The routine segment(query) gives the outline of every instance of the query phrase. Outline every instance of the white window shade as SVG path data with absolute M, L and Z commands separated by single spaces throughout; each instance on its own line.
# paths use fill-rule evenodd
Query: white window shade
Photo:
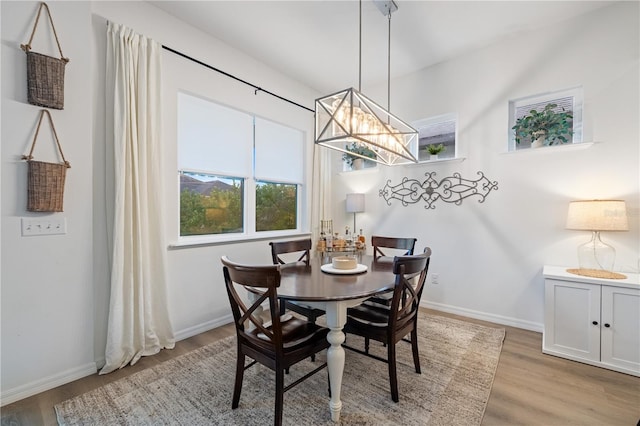
M 264 119 L 256 118 L 255 123 L 255 178 L 259 180 L 286 183 L 294 183 L 299 184 L 303 183 L 304 135 L 302 131 L 281 125 Z
M 220 175 L 244 177 L 250 177 L 252 167 L 253 131 L 253 116 L 191 95 L 178 93 L 178 165 L 180 170 L 205 171 Z

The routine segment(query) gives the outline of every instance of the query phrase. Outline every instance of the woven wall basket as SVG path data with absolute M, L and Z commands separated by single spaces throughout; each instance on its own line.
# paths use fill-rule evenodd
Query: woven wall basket
M 40 116 L 33 142 L 29 154 L 22 157 L 28 163 L 27 202 L 27 210 L 34 212 L 63 212 L 63 200 L 66 171 L 70 166 L 69 162 L 65 159 L 51 116 L 48 110 L 42 110 Z M 62 163 L 52 163 L 33 160 L 33 153 L 44 113 L 48 116 L 58 149 L 63 161 Z
M 27 210 L 34 212 L 63 212 L 63 203 L 64 187 L 67 168 L 65 164 L 50 163 L 30 160 L 28 163 L 28 191 Z
M 57 109 L 63 109 L 64 105 L 64 85 L 65 67 L 70 59 L 64 57 L 62 51 L 49 9 L 46 3 L 41 3 L 36 18 L 29 42 L 21 47 L 26 53 L 27 57 L 27 97 L 30 104 Z M 31 46 L 40 17 L 43 6 L 47 12 L 60 54 L 60 58 L 57 58 L 30 51 Z

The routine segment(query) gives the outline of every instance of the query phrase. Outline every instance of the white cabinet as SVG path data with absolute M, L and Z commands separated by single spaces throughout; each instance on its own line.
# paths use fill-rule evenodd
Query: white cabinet
M 564 267 L 545 266 L 543 273 L 545 280 L 545 320 L 543 338 L 543 353 L 554 355 L 626 373 L 640 376 L 640 286 L 638 274 L 625 274 L 629 278 L 622 280 L 601 279 L 581 276 L 568 273 Z

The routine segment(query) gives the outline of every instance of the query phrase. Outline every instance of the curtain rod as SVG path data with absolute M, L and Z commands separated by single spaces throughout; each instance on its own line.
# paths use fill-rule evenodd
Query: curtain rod
M 287 102 L 311 112 L 315 112 L 314 110 L 288 99 L 264 89 L 249 82 L 212 66 L 194 58 L 183 53 L 175 50 L 167 46 L 163 45 L 162 48 L 191 61 L 231 78 L 235 80 L 245 84 L 251 87 L 255 90 L 255 95 L 260 91 L 266 93 L 279 99 Z

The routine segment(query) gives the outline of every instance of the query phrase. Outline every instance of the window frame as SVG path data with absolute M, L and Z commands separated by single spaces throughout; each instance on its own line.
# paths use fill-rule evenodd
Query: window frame
M 286 179 L 269 179 L 269 183 L 292 185 L 296 186 L 296 229 L 265 231 L 256 231 L 256 197 L 257 181 L 266 181 L 255 177 L 256 166 L 255 168 L 256 152 L 255 134 L 256 118 L 299 131 L 301 135 L 300 140 L 302 145 L 300 162 L 306 165 L 308 130 L 298 128 L 291 125 L 278 122 L 272 119 L 231 106 L 205 96 L 178 89 L 177 99 L 182 95 L 191 96 L 211 102 L 217 105 L 250 115 L 252 119 L 253 142 L 251 151 L 252 161 L 251 176 L 233 176 L 234 178 L 243 179 L 243 232 L 237 233 L 206 234 L 198 235 L 180 235 L 180 214 L 178 210 L 177 221 L 177 242 L 171 245 L 175 247 L 205 245 L 267 239 L 306 234 L 303 228 L 305 211 L 303 201 L 308 190 L 308 175 L 303 166 L 301 182 L 293 182 Z M 185 168 L 181 171 L 177 160 L 177 198 L 176 203 L 179 211 L 181 194 L 180 185 L 180 175 L 182 171 L 194 172 L 224 177 L 230 173 L 220 173 L 215 170 L 194 170 Z M 179 116 L 180 112 L 176 106 L 176 118 L 177 128 L 180 120 Z M 179 151 L 180 144 L 179 134 L 176 138 L 176 147 Z
M 557 146 L 570 146 L 583 143 L 583 138 L 584 92 L 582 86 L 576 86 L 570 88 L 517 98 L 509 101 L 508 134 L 508 152 L 526 151 L 532 147 L 519 147 L 515 140 L 515 131 L 513 130 L 516 120 L 516 110 L 523 106 L 545 103 L 552 103 L 558 99 L 570 97 L 573 99 L 573 107 L 572 111 L 573 119 L 573 133 L 571 143 L 561 144 Z
M 452 112 L 428 117 L 414 121 L 412 125 L 418 132 L 418 140 L 417 151 L 415 154 L 418 159 L 418 164 L 428 163 L 437 161 L 458 159 L 459 145 L 458 141 L 459 133 L 459 127 L 458 112 Z M 423 160 L 419 160 L 420 148 L 420 131 L 426 127 L 451 121 L 455 122 L 454 139 L 454 151 L 453 156 L 441 157 L 436 160 L 431 160 L 430 158 Z

